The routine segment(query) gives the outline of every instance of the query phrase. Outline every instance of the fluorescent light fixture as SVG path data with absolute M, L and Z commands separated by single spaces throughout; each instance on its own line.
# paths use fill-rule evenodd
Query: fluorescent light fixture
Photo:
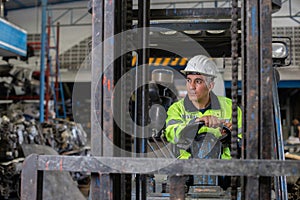
M 207 33 L 214 34 L 220 34 L 225 33 L 225 30 L 207 30 Z
M 161 34 L 166 35 L 173 35 L 177 33 L 177 31 L 173 30 L 169 30 L 171 31 L 164 31 L 160 32 Z
M 184 33 L 194 35 L 201 33 L 201 30 L 185 30 Z

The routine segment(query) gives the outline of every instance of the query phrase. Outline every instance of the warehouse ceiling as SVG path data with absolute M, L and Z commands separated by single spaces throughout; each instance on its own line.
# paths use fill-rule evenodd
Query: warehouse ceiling
M 36 7 L 41 5 L 41 0 L 25 0 L 27 1 L 21 0 L 6 0 L 5 5 L 5 9 L 8 11 L 16 10 L 20 9 Z M 82 0 L 49 0 L 47 1 L 48 5 L 51 5 L 64 3 L 80 1 L 84 1 Z M 89 1 L 87 0 L 83 0 L 87 2 Z

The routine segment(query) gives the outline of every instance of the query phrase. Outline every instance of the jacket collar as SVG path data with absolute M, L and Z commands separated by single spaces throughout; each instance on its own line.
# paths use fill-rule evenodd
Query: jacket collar
M 218 100 L 218 97 L 212 92 L 210 92 L 210 101 L 211 109 L 217 110 L 221 109 L 220 104 Z M 188 95 L 186 95 L 186 97 L 184 99 L 184 106 L 186 110 L 186 111 L 191 112 L 195 112 L 199 111 L 193 104 L 188 97 Z

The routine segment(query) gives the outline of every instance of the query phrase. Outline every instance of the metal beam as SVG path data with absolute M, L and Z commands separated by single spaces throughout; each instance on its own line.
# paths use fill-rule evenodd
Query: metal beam
M 260 134 L 260 159 L 271 159 L 273 151 L 274 145 L 274 138 L 276 134 L 275 126 L 272 89 L 274 84 L 273 80 L 272 43 L 272 21 L 271 17 L 272 13 L 272 0 L 261 0 L 263 1 L 258 1 L 259 5 L 259 30 L 260 34 L 259 41 L 260 49 L 259 47 L 260 59 L 260 68 L 259 72 L 260 76 L 260 109 L 260 125 L 261 129 Z M 260 199 L 271 199 L 271 195 L 272 181 L 270 177 L 262 176 L 260 182 Z
M 197 22 L 193 21 L 187 22 L 188 21 L 182 22 L 177 22 L 173 21 L 175 22 L 162 23 L 164 22 L 160 23 L 154 22 L 149 25 L 152 27 L 160 27 L 178 31 L 193 30 L 225 30 L 230 29 L 231 23 L 232 22 Z M 239 26 L 240 28 L 240 23 Z
M 168 19 L 166 20 L 175 19 L 182 19 L 186 18 L 191 19 L 198 19 L 199 21 L 204 20 L 202 21 L 209 19 L 231 19 L 231 8 L 189 8 L 187 9 L 179 8 L 177 9 L 151 9 L 150 12 L 150 19 L 153 20 L 161 20 Z M 133 18 L 137 20 L 138 10 L 134 10 L 133 13 Z M 240 9 L 239 11 L 239 17 L 240 15 Z
M 25 7 L 29 7 L 20 1 L 18 0 L 17 0 L 13 0 L 17 5 L 23 8 Z
M 103 145 L 104 141 L 103 137 L 104 133 L 101 127 L 103 124 L 102 113 L 103 115 L 103 90 L 102 85 L 98 83 L 103 81 L 102 80 L 101 76 L 104 70 L 103 67 L 103 50 L 102 43 L 104 36 L 103 30 L 104 28 L 104 21 L 103 23 L 104 15 L 104 10 L 103 12 L 104 3 L 102 0 L 93 1 L 93 13 L 95 13 L 93 18 L 93 22 L 92 53 L 92 74 L 91 97 L 91 139 L 92 155 L 99 156 L 103 155 Z M 108 187 L 111 185 L 109 177 L 104 178 L 104 176 L 101 177 L 101 174 L 91 173 L 91 180 L 90 193 L 92 199 L 100 199 L 104 196 L 103 192 L 110 193 L 105 188 L 103 184 L 104 182 Z
M 272 64 L 271 45 L 272 41 L 271 14 L 272 10 L 271 5 L 271 0 L 255 1 L 247 0 L 243 7 L 243 23 L 246 28 L 243 31 L 243 56 L 244 60 L 243 67 L 243 91 L 244 97 L 243 101 L 244 107 L 244 119 L 243 124 L 245 132 L 246 148 L 245 146 L 246 152 L 245 158 L 250 159 L 271 159 L 273 137 L 275 133 L 274 126 L 272 96 L 272 77 L 273 75 Z M 246 178 L 245 185 L 245 195 L 252 199 L 271 199 L 271 179 L 268 177 L 260 177 L 252 176 Z
M 243 137 L 244 141 L 247 141 L 245 148 L 246 149 L 245 157 L 249 159 L 258 159 L 258 141 L 259 135 L 258 131 L 259 117 L 259 100 L 258 102 L 259 94 L 258 86 L 259 84 L 259 78 L 257 74 L 259 65 L 258 58 L 259 58 L 258 51 L 258 34 L 257 25 L 258 27 L 257 10 L 258 8 L 257 1 L 246 1 L 243 7 L 243 16 L 242 20 L 243 28 L 243 55 L 242 57 L 244 62 L 242 70 L 242 74 L 244 74 L 243 81 L 243 102 L 244 110 L 243 125 L 245 133 Z M 257 177 L 247 177 L 245 181 L 245 196 L 250 197 L 250 199 L 259 199 L 259 182 Z M 251 77 L 253 73 L 255 76 Z
M 61 20 L 60 21 L 60 25 L 61 27 L 72 26 L 87 26 L 87 25 L 91 26 L 93 24 L 89 22 L 91 21 L 91 16 L 88 12 L 86 7 L 76 7 L 70 8 L 66 7 L 68 8 L 48 8 L 47 11 L 51 13 L 56 13 L 57 15 L 53 16 L 55 15 L 52 14 L 53 19 L 52 20 L 51 26 L 55 26 L 57 21 Z M 57 13 L 60 12 L 59 14 Z
M 134 174 L 138 173 L 143 174 L 149 174 L 153 173 L 158 174 L 181 175 L 189 174 L 202 175 L 217 175 L 240 176 L 300 176 L 300 162 L 297 160 L 275 160 L 251 159 L 243 160 L 236 159 L 232 160 L 212 159 L 193 159 L 185 160 L 166 158 L 149 158 L 119 157 L 101 157 L 73 156 L 39 155 L 33 154 L 25 158 L 23 173 L 22 177 L 29 177 L 30 174 L 36 171 L 66 171 L 75 172 L 79 171 L 84 172 L 95 172 L 104 174 L 125 173 Z M 30 182 L 30 178 L 22 179 L 22 183 Z
M 21 200 L 25 200 L 30 199 L 35 200 L 38 196 L 42 196 L 42 190 L 38 190 L 38 185 L 37 183 L 43 171 L 65 171 L 98 173 L 107 176 L 110 174 L 118 173 L 125 174 L 134 174 L 138 173 L 143 174 L 149 174 L 153 173 L 157 174 L 180 175 L 190 174 L 201 175 L 218 175 L 258 177 L 263 176 L 300 176 L 300 168 L 299 161 L 291 160 L 284 161 L 276 160 L 259 160 L 255 159 L 243 160 L 231 160 L 209 159 L 193 159 L 185 160 L 158 158 L 143 158 L 121 157 L 97 157 L 75 156 L 39 155 L 33 154 L 25 158 L 21 176 Z M 105 184 L 109 184 L 109 182 L 105 182 Z
M 150 52 L 147 48 L 149 45 L 149 30 L 146 28 L 149 27 L 150 19 L 150 1 L 144 0 L 138 0 L 138 27 L 139 29 L 137 37 L 138 43 L 142 48 L 137 50 L 138 58 L 138 64 L 141 68 L 141 70 L 137 70 L 135 74 L 135 80 L 135 88 L 139 88 L 139 84 L 141 89 L 138 89 L 136 93 L 136 97 L 134 105 L 135 109 L 134 116 L 136 124 L 134 126 L 134 132 L 135 138 L 134 142 L 135 148 L 135 152 L 142 156 L 147 152 L 147 147 L 146 143 L 149 130 L 146 125 L 147 125 L 149 118 L 148 119 L 149 105 L 149 91 L 147 83 L 148 83 L 150 78 L 149 69 L 146 64 L 148 63 Z M 137 173 L 136 176 L 136 200 L 146 200 L 146 177 Z M 139 126 L 144 127 L 139 131 Z

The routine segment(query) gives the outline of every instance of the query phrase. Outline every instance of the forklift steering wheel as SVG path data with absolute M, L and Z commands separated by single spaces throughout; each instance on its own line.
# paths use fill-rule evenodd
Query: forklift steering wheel
M 225 134 L 220 137 L 219 139 L 222 144 L 230 144 L 231 142 L 231 130 L 227 127 L 223 125 L 222 128 L 222 130 L 225 130 Z

